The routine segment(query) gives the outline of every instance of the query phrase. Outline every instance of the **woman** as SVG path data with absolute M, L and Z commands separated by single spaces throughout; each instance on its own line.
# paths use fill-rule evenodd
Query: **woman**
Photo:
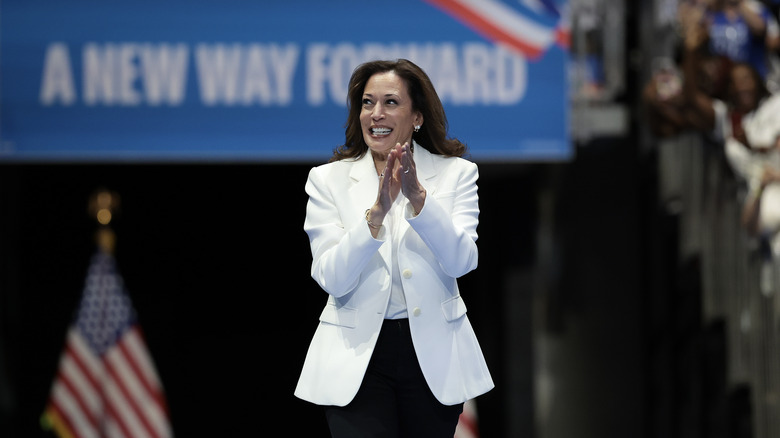
M 311 169 L 305 189 L 309 197 L 304 228 L 309 237 L 313 258 L 311 275 L 329 296 L 307 354 L 295 394 L 302 399 L 324 406 L 332 436 L 452 437 L 465 401 L 491 390 L 493 383 L 465 310 L 456 279 L 477 267 L 478 173 L 476 165 L 461 158 L 467 147 L 457 140 L 447 138 L 447 123 L 443 108 L 427 74 L 408 60 L 370 62 L 357 67 L 349 81 L 346 143 L 337 149 L 329 163 Z

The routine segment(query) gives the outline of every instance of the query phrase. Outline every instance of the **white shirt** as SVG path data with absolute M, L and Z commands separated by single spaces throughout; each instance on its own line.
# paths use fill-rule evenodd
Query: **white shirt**
M 385 319 L 399 319 L 408 317 L 406 301 L 403 288 L 398 258 L 397 254 L 399 253 L 401 222 L 405 220 L 403 216 L 403 194 L 399 193 L 389 212 L 386 216 L 383 223 L 388 229 L 392 247 L 392 279 L 391 292 L 388 306 L 385 315 Z

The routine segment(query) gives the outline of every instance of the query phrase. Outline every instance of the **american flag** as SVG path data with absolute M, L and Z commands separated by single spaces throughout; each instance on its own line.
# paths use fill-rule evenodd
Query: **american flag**
M 65 345 L 43 417 L 43 424 L 54 430 L 60 437 L 87 438 L 109 437 L 113 438 L 168 437 L 173 436 L 162 386 L 140 330 L 132 304 L 124 289 L 124 283 L 116 268 L 114 256 L 99 250 L 91 260 L 84 290 L 75 320 L 68 330 Z
M 502 44 L 531 59 L 538 58 L 554 44 L 568 49 L 570 37 L 568 10 L 568 0 L 426 0 L 444 11 L 493 42 Z
M 460 415 L 456 430 L 454 434 L 454 438 L 479 438 L 479 432 L 477 418 L 476 403 L 474 399 L 470 399 L 464 403 L 462 412 Z

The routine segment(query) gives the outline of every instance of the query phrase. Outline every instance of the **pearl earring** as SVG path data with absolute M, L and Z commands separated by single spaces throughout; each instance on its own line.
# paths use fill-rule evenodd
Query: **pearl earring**
M 421 127 L 420 125 L 416 125 L 414 128 L 414 132 L 419 132 L 419 131 Z

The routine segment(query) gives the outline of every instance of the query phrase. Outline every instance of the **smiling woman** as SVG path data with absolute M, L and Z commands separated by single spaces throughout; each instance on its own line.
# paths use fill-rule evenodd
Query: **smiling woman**
M 478 224 L 477 165 L 462 158 L 467 147 L 456 139 L 447 138 L 447 122 L 443 108 L 427 74 L 408 60 L 370 62 L 357 67 L 349 82 L 346 143 L 335 150 L 330 162 L 310 170 L 306 188 L 309 198 L 304 226 L 310 240 L 312 277 L 329 296 L 307 354 L 294 395 L 323 407 L 333 437 L 366 436 L 453 437 L 464 402 L 491 390 L 493 383 L 458 289 L 457 279 L 476 268 L 478 259 L 476 228 Z
M 362 102 L 362 109 L 360 113 L 360 121 L 366 143 L 372 154 L 379 175 L 384 168 L 391 150 L 398 144 L 407 144 L 411 142 L 413 129 L 419 130 L 423 122 L 423 117 L 421 113 L 413 108 L 413 103 L 406 88 L 404 81 L 393 71 L 374 74 L 365 85 Z
M 421 145 L 432 153 L 446 156 L 461 157 L 466 153 L 466 146 L 458 140 L 447 138 L 448 122 L 440 99 L 428 75 L 414 63 L 403 59 L 396 61 L 376 61 L 363 64 L 355 70 L 349 82 L 348 91 L 348 115 L 345 136 L 345 143 L 335 151 L 331 161 L 360 157 L 368 151 L 368 146 L 362 118 L 364 96 L 368 83 L 374 75 L 381 74 L 387 80 L 391 74 L 400 80 L 402 84 L 396 84 L 399 90 L 404 88 L 410 100 L 409 104 L 412 111 L 419 112 L 421 117 L 419 130 L 415 130 L 411 140 Z

